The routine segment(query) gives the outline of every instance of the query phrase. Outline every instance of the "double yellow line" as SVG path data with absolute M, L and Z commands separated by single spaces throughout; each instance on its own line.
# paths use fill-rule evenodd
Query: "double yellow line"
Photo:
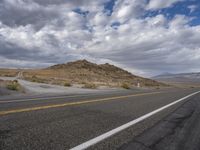
M 103 102 L 112 100 L 116 100 L 132 97 L 142 96 L 149 95 L 150 95 L 162 93 L 164 92 L 152 92 L 150 93 L 143 93 L 128 95 L 124 96 L 120 96 L 105 98 L 91 100 L 87 100 L 74 102 L 69 102 L 60 104 L 56 104 L 41 106 L 26 108 L 14 109 L 12 110 L 0 111 L 0 116 L 16 113 L 25 112 L 40 110 L 48 109 L 53 108 L 69 106 L 71 106 L 85 104 L 93 103 L 98 102 Z

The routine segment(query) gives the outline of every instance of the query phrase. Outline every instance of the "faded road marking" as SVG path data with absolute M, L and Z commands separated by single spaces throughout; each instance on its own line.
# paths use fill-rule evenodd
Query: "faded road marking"
M 148 118 L 161 111 L 169 107 L 186 99 L 200 92 L 200 91 L 193 93 L 184 97 L 173 102 L 162 107 L 155 110 L 140 117 L 125 124 L 112 130 L 105 133 L 92 139 L 81 144 L 75 147 L 70 149 L 71 150 L 84 150 L 110 137 L 130 127 L 133 125 L 134 125 L 146 119 L 147 118 Z
M 56 99 L 69 98 L 78 97 L 82 96 L 80 97 L 85 96 L 90 96 L 88 95 L 71 95 L 67 96 L 60 96 L 54 97 L 44 98 L 40 97 L 42 98 L 31 98 L 19 100 L 6 100 L 0 101 L 0 105 L 2 103 L 13 103 L 22 102 L 35 101 L 50 100 L 51 99 L 55 100 Z M 91 96 L 93 96 L 92 94 Z
M 13 110 L 0 111 L 0 116 L 10 114 L 24 112 L 32 111 L 41 110 L 52 108 L 62 107 L 69 106 L 85 104 L 99 102 L 101 102 L 113 100 L 117 100 L 125 98 L 140 96 L 150 95 L 162 93 L 164 92 L 152 92 L 150 93 L 143 93 L 128 95 L 124 96 L 120 96 L 105 98 L 91 100 L 87 100 L 74 102 L 69 102 L 60 104 L 56 104 L 41 106 L 26 108 L 15 109 Z

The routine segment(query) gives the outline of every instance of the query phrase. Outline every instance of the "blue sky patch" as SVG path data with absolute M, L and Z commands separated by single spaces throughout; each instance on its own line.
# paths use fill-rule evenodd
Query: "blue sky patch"
M 160 9 L 158 10 L 152 10 L 146 11 L 146 12 L 143 17 L 153 17 L 159 14 L 162 14 L 169 20 L 173 19 L 175 15 L 183 15 L 191 18 L 189 25 L 194 26 L 199 25 L 200 23 L 200 1 L 198 0 L 186 0 L 188 1 L 179 2 L 175 3 L 172 7 Z
M 84 11 L 79 8 L 77 8 L 73 10 L 75 12 L 85 17 L 89 12 L 90 11 Z
M 108 1 L 108 2 L 104 4 L 104 8 L 105 12 L 107 12 L 108 15 L 111 15 L 113 11 L 113 7 L 114 7 L 116 0 L 112 0 Z

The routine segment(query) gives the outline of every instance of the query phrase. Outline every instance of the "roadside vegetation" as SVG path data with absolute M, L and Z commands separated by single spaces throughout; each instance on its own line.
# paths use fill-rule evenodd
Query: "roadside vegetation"
M 130 89 L 130 86 L 126 83 L 124 83 L 120 86 L 125 89 Z
M 85 88 L 92 89 L 96 89 L 97 87 L 97 85 L 92 83 L 84 83 L 86 84 L 82 87 Z
M 65 87 L 69 87 L 72 86 L 69 82 L 65 82 L 64 85 Z
M 17 80 L 13 80 L 13 81 L 8 82 L 6 86 L 7 88 L 7 89 L 11 90 L 18 91 L 22 90 L 22 88 L 20 84 L 19 84 Z
M 160 88 L 161 87 L 157 86 L 156 89 L 159 90 Z
M 41 83 L 45 83 L 45 79 L 38 78 L 36 75 L 33 75 L 30 80 L 33 82 Z

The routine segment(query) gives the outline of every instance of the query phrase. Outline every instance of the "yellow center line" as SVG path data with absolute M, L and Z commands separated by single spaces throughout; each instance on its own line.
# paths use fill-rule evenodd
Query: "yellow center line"
M 80 96 L 84 97 L 82 96 L 89 96 L 87 95 L 73 95 L 69 96 L 62 96 L 58 97 L 60 96 L 56 97 L 42 98 L 32 98 L 28 99 L 16 100 L 11 100 L 5 101 L 7 100 L 0 101 L 0 103 L 10 103 L 23 102 L 34 101 L 49 100 L 53 99 L 56 100 L 54 99 L 68 98 L 80 97 Z
M 81 101 L 73 102 L 69 102 L 60 104 L 56 104 L 41 106 L 26 108 L 17 109 L 4 111 L 0 111 L 0 116 L 6 115 L 9 114 L 24 112 L 34 111 L 38 110 L 42 110 L 52 108 L 62 107 L 69 106 L 85 104 L 99 102 L 114 100 L 117 100 L 125 98 L 140 96 L 150 95 L 162 93 L 164 92 L 152 92 L 150 93 L 144 93 L 134 94 L 130 95 L 122 96 L 113 97 L 105 98 L 90 100 Z

